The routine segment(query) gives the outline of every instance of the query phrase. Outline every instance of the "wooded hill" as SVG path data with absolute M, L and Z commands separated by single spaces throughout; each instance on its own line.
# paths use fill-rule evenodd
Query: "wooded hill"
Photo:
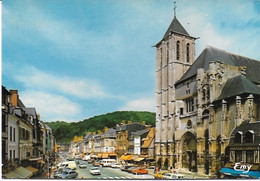
M 129 121 L 142 123 L 144 120 L 146 124 L 151 124 L 149 125 L 155 126 L 155 113 L 148 112 L 130 111 L 116 111 L 116 112 L 104 114 L 102 115 L 91 117 L 93 118 L 86 119 L 82 121 L 69 123 L 62 121 L 51 122 L 47 122 L 47 126 L 48 125 L 52 128 L 53 134 L 58 144 L 59 143 L 70 142 L 76 135 L 79 136 L 85 136 L 87 132 L 91 132 L 100 130 L 103 131 L 104 127 L 112 128 L 116 128 L 116 124 L 120 124 L 123 120 L 127 123 Z

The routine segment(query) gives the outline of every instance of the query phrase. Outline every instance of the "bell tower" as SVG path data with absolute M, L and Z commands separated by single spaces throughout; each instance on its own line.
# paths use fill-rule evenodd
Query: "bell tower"
M 175 125 L 175 84 L 183 75 L 189 67 L 193 64 L 195 57 L 195 42 L 196 38 L 192 37 L 188 33 L 183 27 L 176 17 L 176 7 L 174 2 L 174 17 L 171 23 L 163 37 L 154 47 L 156 47 L 156 124 L 155 147 L 155 153 L 156 161 L 162 164 L 162 166 L 167 162 L 169 166 L 174 166 L 174 159 L 173 155 L 174 151 L 174 133 L 176 128 Z

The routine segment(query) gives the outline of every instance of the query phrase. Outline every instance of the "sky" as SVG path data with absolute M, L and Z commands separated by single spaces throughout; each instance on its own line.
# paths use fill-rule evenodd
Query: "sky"
M 155 112 L 155 50 L 153 46 L 160 41 L 174 17 L 173 0 L 43 0 L 2 0 L 2 83 L 8 90 L 13 89 L 18 90 L 20 98 L 26 107 L 35 107 L 44 122 L 57 121 L 77 122 L 94 116 L 116 111 L 148 111 Z M 260 0 L 177 0 L 177 8 L 176 12 L 177 18 L 190 35 L 194 37 L 200 37 L 196 41 L 196 58 L 207 45 L 222 49 L 226 51 L 259 60 L 260 56 Z

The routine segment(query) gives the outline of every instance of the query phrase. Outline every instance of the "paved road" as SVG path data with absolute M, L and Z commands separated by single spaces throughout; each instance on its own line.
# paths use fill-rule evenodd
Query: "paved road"
M 77 178 L 92 179 L 113 179 L 111 180 L 119 179 L 117 180 L 124 179 L 151 179 L 155 178 L 151 175 L 145 174 L 141 175 L 137 175 L 130 173 L 129 173 L 122 171 L 118 168 L 103 167 L 99 167 L 101 172 L 101 175 L 91 175 L 90 173 L 90 169 L 92 166 L 92 164 L 88 164 L 88 163 L 84 161 L 80 161 L 80 162 L 84 162 L 87 164 L 87 168 L 79 168 L 77 164 L 77 168 L 78 176 Z

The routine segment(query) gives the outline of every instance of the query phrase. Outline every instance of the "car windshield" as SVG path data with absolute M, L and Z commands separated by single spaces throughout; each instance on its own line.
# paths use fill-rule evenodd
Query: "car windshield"
M 98 170 L 98 168 L 91 168 L 91 170 Z

